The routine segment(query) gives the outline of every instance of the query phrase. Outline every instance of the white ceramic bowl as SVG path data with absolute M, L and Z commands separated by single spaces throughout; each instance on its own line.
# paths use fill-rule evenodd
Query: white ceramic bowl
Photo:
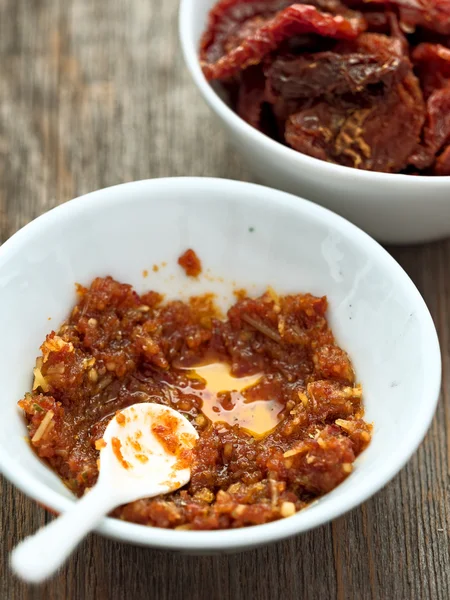
M 263 292 L 269 284 L 280 292 L 308 292 L 329 295 L 331 323 L 339 343 L 349 352 L 365 392 L 366 418 L 374 423 L 373 441 L 357 462 L 356 469 L 342 485 L 300 513 L 288 519 L 252 528 L 213 532 L 174 531 L 147 527 L 107 518 L 98 529 L 102 534 L 138 544 L 197 552 L 231 551 L 281 539 L 320 525 L 356 506 L 385 485 L 403 466 L 420 443 L 433 416 L 440 386 L 441 363 L 439 345 L 432 319 L 418 291 L 399 265 L 370 237 L 340 217 L 312 203 L 275 190 L 251 184 L 217 179 L 175 178 L 130 183 L 92 193 L 51 210 L 22 229 L 0 248 L 0 379 L 3 383 L 0 398 L 0 470 L 21 490 L 55 511 L 66 511 L 75 499 L 55 475 L 34 454 L 26 441 L 26 426 L 16 403 L 30 387 L 32 368 L 44 335 L 61 323 L 75 301 L 74 282 L 88 284 L 96 276 L 109 274 L 142 290 L 153 288 L 175 298 L 214 290 L 225 305 L 233 300 L 233 284 L 254 294 Z M 187 279 L 176 259 L 187 247 L 193 247 L 201 257 L 205 271 L 198 282 Z M 167 267 L 153 273 L 152 264 L 167 261 Z M 151 273 L 143 278 L 143 269 Z
M 409 243 L 430 241 L 450 236 L 450 177 L 431 177 L 376 173 L 354 169 L 321 161 L 293 150 L 273 140 L 247 124 L 220 98 L 203 76 L 198 59 L 199 40 L 205 28 L 209 9 L 215 4 L 216 0 L 181 0 L 179 27 L 182 48 L 187 66 L 201 94 L 227 131 L 231 140 L 251 169 L 262 183 L 292 193 L 300 195 L 329 208 L 347 218 L 382 242 L 391 243 Z

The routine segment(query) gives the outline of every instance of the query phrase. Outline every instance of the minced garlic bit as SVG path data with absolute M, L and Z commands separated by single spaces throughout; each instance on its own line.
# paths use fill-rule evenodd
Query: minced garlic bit
M 304 453 L 308 450 L 307 446 L 303 443 L 299 443 L 301 444 L 297 446 L 285 452 L 284 451 L 283 457 L 286 458 L 297 455 L 298 454 Z
M 353 465 L 350 463 L 343 463 L 342 466 L 343 471 L 346 473 L 351 473 L 353 469 Z
M 360 384 L 350 388 L 344 388 L 347 390 L 351 390 L 351 396 L 357 398 L 361 398 L 363 393 L 362 390 L 362 388 Z
M 42 438 L 46 431 L 55 413 L 51 410 L 49 410 L 44 417 L 34 435 L 32 439 L 31 440 L 32 444 L 37 442 Z
M 301 451 L 301 449 L 295 449 L 295 448 L 285 452 L 283 455 L 284 458 L 287 458 L 295 455 L 300 453 Z
M 201 427 L 203 427 L 207 422 L 205 417 L 201 414 L 199 414 L 195 419 L 196 423 Z
M 336 419 L 335 422 L 335 424 L 339 426 L 346 431 L 350 431 L 350 433 L 353 429 L 353 421 L 350 421 L 342 419 Z
M 74 352 L 74 347 L 72 343 L 64 341 L 60 336 L 55 335 L 55 336 L 49 338 L 45 341 L 41 347 L 43 354 L 43 364 L 47 361 L 50 353 L 60 351 L 64 348 L 69 352 Z
M 280 511 L 281 516 L 285 518 L 294 515 L 296 511 L 295 504 L 292 502 L 284 501 L 281 506 Z
M 42 356 L 36 359 L 36 365 L 33 371 L 34 378 L 32 390 L 34 391 L 40 387 L 43 392 L 48 392 L 50 388 L 46 380 L 42 374 L 41 369 L 43 362 Z
M 298 396 L 300 400 L 305 408 L 307 407 L 309 401 L 307 395 L 304 393 L 300 391 L 298 391 Z
M 33 391 L 39 388 L 45 393 L 50 392 L 50 387 L 41 370 L 44 363 L 46 363 L 51 352 L 56 352 L 66 348 L 69 352 L 73 352 L 74 348 L 72 342 L 66 342 L 60 337 L 56 335 L 48 338 L 42 345 L 41 348 L 43 355 L 36 359 L 36 365 L 33 371 L 34 378 L 33 385 Z M 52 367 L 53 374 L 57 373 L 62 374 L 64 371 L 64 365 L 57 365 Z
M 91 358 L 87 358 L 83 359 L 83 368 L 85 369 L 89 369 L 95 365 L 96 359 L 93 357 L 89 357 Z
M 240 516 L 245 512 L 246 506 L 242 504 L 240 504 L 236 506 L 233 511 L 233 516 L 239 517 Z
M 205 487 L 195 493 L 195 497 L 196 501 L 197 499 L 210 504 L 214 501 L 214 494 L 212 491 Z
M 270 489 L 271 499 L 272 508 L 276 506 L 278 502 L 278 490 L 277 481 L 271 478 L 269 480 Z
M 336 419 L 335 424 L 342 428 L 346 432 L 349 434 L 354 434 L 361 426 L 359 423 L 352 420 Z M 369 432 L 365 431 L 360 431 L 360 437 L 365 441 L 370 441 L 370 436 Z
M 278 330 L 281 337 L 285 336 L 284 335 L 285 329 L 285 319 L 283 315 L 280 315 L 278 318 Z
M 280 306 L 280 300 L 279 296 L 271 286 L 270 285 L 267 289 L 267 293 L 273 302 L 275 306 Z
M 146 305 L 142 305 L 136 309 L 139 310 L 137 311 L 144 313 L 148 312 L 150 311 L 150 307 Z

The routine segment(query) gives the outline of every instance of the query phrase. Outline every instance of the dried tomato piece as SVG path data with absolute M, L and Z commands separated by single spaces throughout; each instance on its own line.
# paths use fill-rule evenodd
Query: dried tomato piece
M 401 25 L 404 30 L 408 32 L 413 32 L 417 26 L 423 27 L 432 31 L 442 34 L 450 34 L 450 0 L 380 0 L 383 4 L 397 7 L 399 11 Z M 364 0 L 364 2 L 370 2 L 373 0 Z
M 417 26 L 439 34 L 450 34 L 450 0 L 346 0 L 346 4 L 352 7 L 355 7 L 365 13 L 365 6 L 369 11 L 373 10 L 373 5 L 378 5 L 380 11 L 387 8 L 395 9 L 398 11 L 402 28 L 406 33 L 413 33 Z
M 407 38 L 400 25 L 399 20 L 396 14 L 392 13 L 387 13 L 391 37 L 396 40 L 400 47 L 402 52 L 405 56 L 409 56 L 410 53 L 409 42 Z
M 450 176 L 450 144 L 444 150 L 438 158 L 437 156 L 436 162 L 434 166 L 434 174 L 440 176 Z
M 340 95 L 360 92 L 369 85 L 381 82 L 388 85 L 403 78 L 409 68 L 408 60 L 402 55 L 401 47 L 397 41 L 380 34 L 362 34 L 356 41 L 339 43 L 333 52 L 326 52 L 302 55 L 298 57 L 277 57 L 266 70 L 267 80 L 267 98 L 274 103 L 280 95 L 285 100 L 315 98 L 325 95 Z
M 207 62 L 215 62 L 232 49 L 238 45 L 265 21 L 281 10 L 295 2 L 291 0 L 219 0 L 209 12 L 207 28 L 201 40 L 200 55 L 201 60 Z
M 450 50 L 439 44 L 422 43 L 413 50 L 412 58 L 419 76 L 427 103 L 427 116 L 421 143 L 410 158 L 410 163 L 420 169 L 428 168 L 434 163 L 436 155 L 447 143 L 450 138 Z
M 411 72 L 398 84 L 385 94 L 371 96 L 363 94 L 347 98 L 341 97 L 334 98 L 327 102 L 321 101 L 311 108 L 291 116 L 287 121 L 285 136 L 287 143 L 296 150 L 321 159 L 360 169 L 384 172 L 397 172 L 406 167 L 410 155 L 418 143 L 425 116 L 423 96 L 416 78 Z
M 415 48 L 412 53 L 412 59 L 420 78 L 425 97 L 428 97 L 433 91 L 446 85 L 450 79 L 450 49 L 439 44 L 423 43 Z
M 367 23 L 367 30 L 370 32 L 389 34 L 390 30 L 390 26 L 388 13 L 381 11 L 365 11 L 364 9 L 363 14 L 365 19 Z
M 243 72 L 236 105 L 236 111 L 241 118 L 257 129 L 260 129 L 262 110 L 263 105 L 265 101 L 265 78 L 264 73 L 260 65 L 254 67 L 250 67 Z
M 278 12 L 291 5 L 296 4 L 295 0 L 220 0 L 212 9 L 209 14 L 207 29 L 201 40 L 200 57 L 203 62 L 213 63 L 238 46 Z M 337 15 L 341 15 L 348 18 L 357 17 L 359 14 L 349 8 L 339 0 L 305 0 L 302 4 L 314 6 L 322 11 Z
M 425 140 L 429 145 L 433 145 L 436 153 L 438 152 L 450 137 L 450 80 L 447 86 L 432 93 L 427 102 L 427 122 L 425 126 L 424 133 Z
M 424 129 L 422 142 L 409 159 L 409 163 L 420 169 L 424 169 L 433 164 L 436 155 L 450 140 L 450 79 L 446 87 L 434 91 L 427 100 L 427 115 Z
M 207 79 L 226 79 L 251 65 L 259 64 L 264 56 L 279 46 L 281 42 L 293 36 L 305 33 L 316 33 L 323 36 L 339 39 L 353 39 L 365 29 L 365 23 L 363 19 L 358 17 L 347 19 L 339 15 L 335 16 L 318 11 L 315 7 L 299 4 L 294 4 L 280 11 L 250 35 L 243 40 L 241 44 L 230 51 L 214 63 L 205 60 L 201 60 L 203 71 Z M 204 53 L 206 49 L 203 42 L 202 47 Z

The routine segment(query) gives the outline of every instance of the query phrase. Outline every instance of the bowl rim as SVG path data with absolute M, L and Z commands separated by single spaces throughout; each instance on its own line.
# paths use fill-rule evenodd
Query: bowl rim
M 85 215 L 91 210 L 106 209 L 114 204 L 129 203 L 136 193 L 139 199 L 143 193 L 150 198 L 153 193 L 176 188 L 181 193 L 190 188 L 211 198 L 211 193 L 218 185 L 234 198 L 247 189 L 246 201 L 257 207 L 262 200 L 303 215 L 322 220 L 331 228 L 353 238 L 356 243 L 367 248 L 387 271 L 394 271 L 396 284 L 404 287 L 422 327 L 424 345 L 427 349 L 424 368 L 430 382 L 429 399 L 416 414 L 414 425 L 408 432 L 408 444 L 402 447 L 358 490 L 358 494 L 345 494 L 324 511 L 316 510 L 308 521 L 297 519 L 307 508 L 290 518 L 248 528 L 214 531 L 176 531 L 144 526 L 106 517 L 95 530 L 108 537 L 135 544 L 183 551 L 214 552 L 243 549 L 277 541 L 302 533 L 326 523 L 356 507 L 382 488 L 399 472 L 417 449 L 429 427 L 438 401 L 441 383 L 441 353 L 437 334 L 430 312 L 415 285 L 403 269 L 387 251 L 367 234 L 345 219 L 325 208 L 290 194 L 256 184 L 217 178 L 178 177 L 136 181 L 94 191 L 62 204 L 38 217 L 23 227 L 0 247 L 0 271 L 7 264 L 9 257 L 19 252 L 29 239 L 45 233 L 46 229 L 80 214 Z M 0 471 L 19 489 L 46 507 L 60 513 L 69 509 L 75 501 L 48 487 L 36 476 L 29 473 L 25 466 L 5 452 L 0 444 Z
M 306 166 L 324 170 L 324 177 L 345 177 L 356 180 L 359 184 L 399 184 L 409 186 L 416 184 L 435 187 L 448 187 L 450 183 L 450 176 L 438 176 L 412 175 L 397 173 L 385 173 L 358 169 L 328 162 L 307 155 L 282 144 L 256 129 L 246 122 L 232 110 L 214 90 L 203 74 L 198 58 L 198 50 L 192 30 L 189 26 L 191 13 L 195 10 L 195 0 L 180 0 L 178 19 L 179 38 L 186 65 L 197 87 L 210 108 L 231 126 L 240 130 L 241 134 L 251 139 L 253 143 L 260 146 L 268 153 L 278 154 L 279 160 L 295 162 L 299 169 Z M 420 202 L 413 194 L 409 201 Z M 365 195 L 361 194 L 360 202 L 366 201 Z M 431 203 L 434 199 L 430 197 L 426 200 Z

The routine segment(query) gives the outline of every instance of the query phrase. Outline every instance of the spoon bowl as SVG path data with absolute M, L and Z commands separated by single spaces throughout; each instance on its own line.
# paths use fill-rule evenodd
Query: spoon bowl
M 171 492 L 186 484 L 190 479 L 190 467 L 191 452 L 198 437 L 197 431 L 186 418 L 172 408 L 153 403 L 140 403 L 131 406 L 118 413 L 109 423 L 102 439 L 96 444 L 100 449 L 100 472 L 97 486 L 107 487 L 117 500 L 117 505 L 124 504 L 145 497 L 152 497 Z
M 97 484 L 69 511 L 19 544 L 12 552 L 11 565 L 14 572 L 23 580 L 35 583 L 45 580 L 57 570 L 80 542 L 110 510 L 120 505 L 146 497 L 152 497 L 171 492 L 185 485 L 190 479 L 190 466 L 192 451 L 198 437 L 196 430 L 186 418 L 172 408 L 154 403 L 139 403 L 131 406 L 119 412 L 110 420 L 102 439 L 96 441 L 96 447 L 100 450 L 99 475 Z

